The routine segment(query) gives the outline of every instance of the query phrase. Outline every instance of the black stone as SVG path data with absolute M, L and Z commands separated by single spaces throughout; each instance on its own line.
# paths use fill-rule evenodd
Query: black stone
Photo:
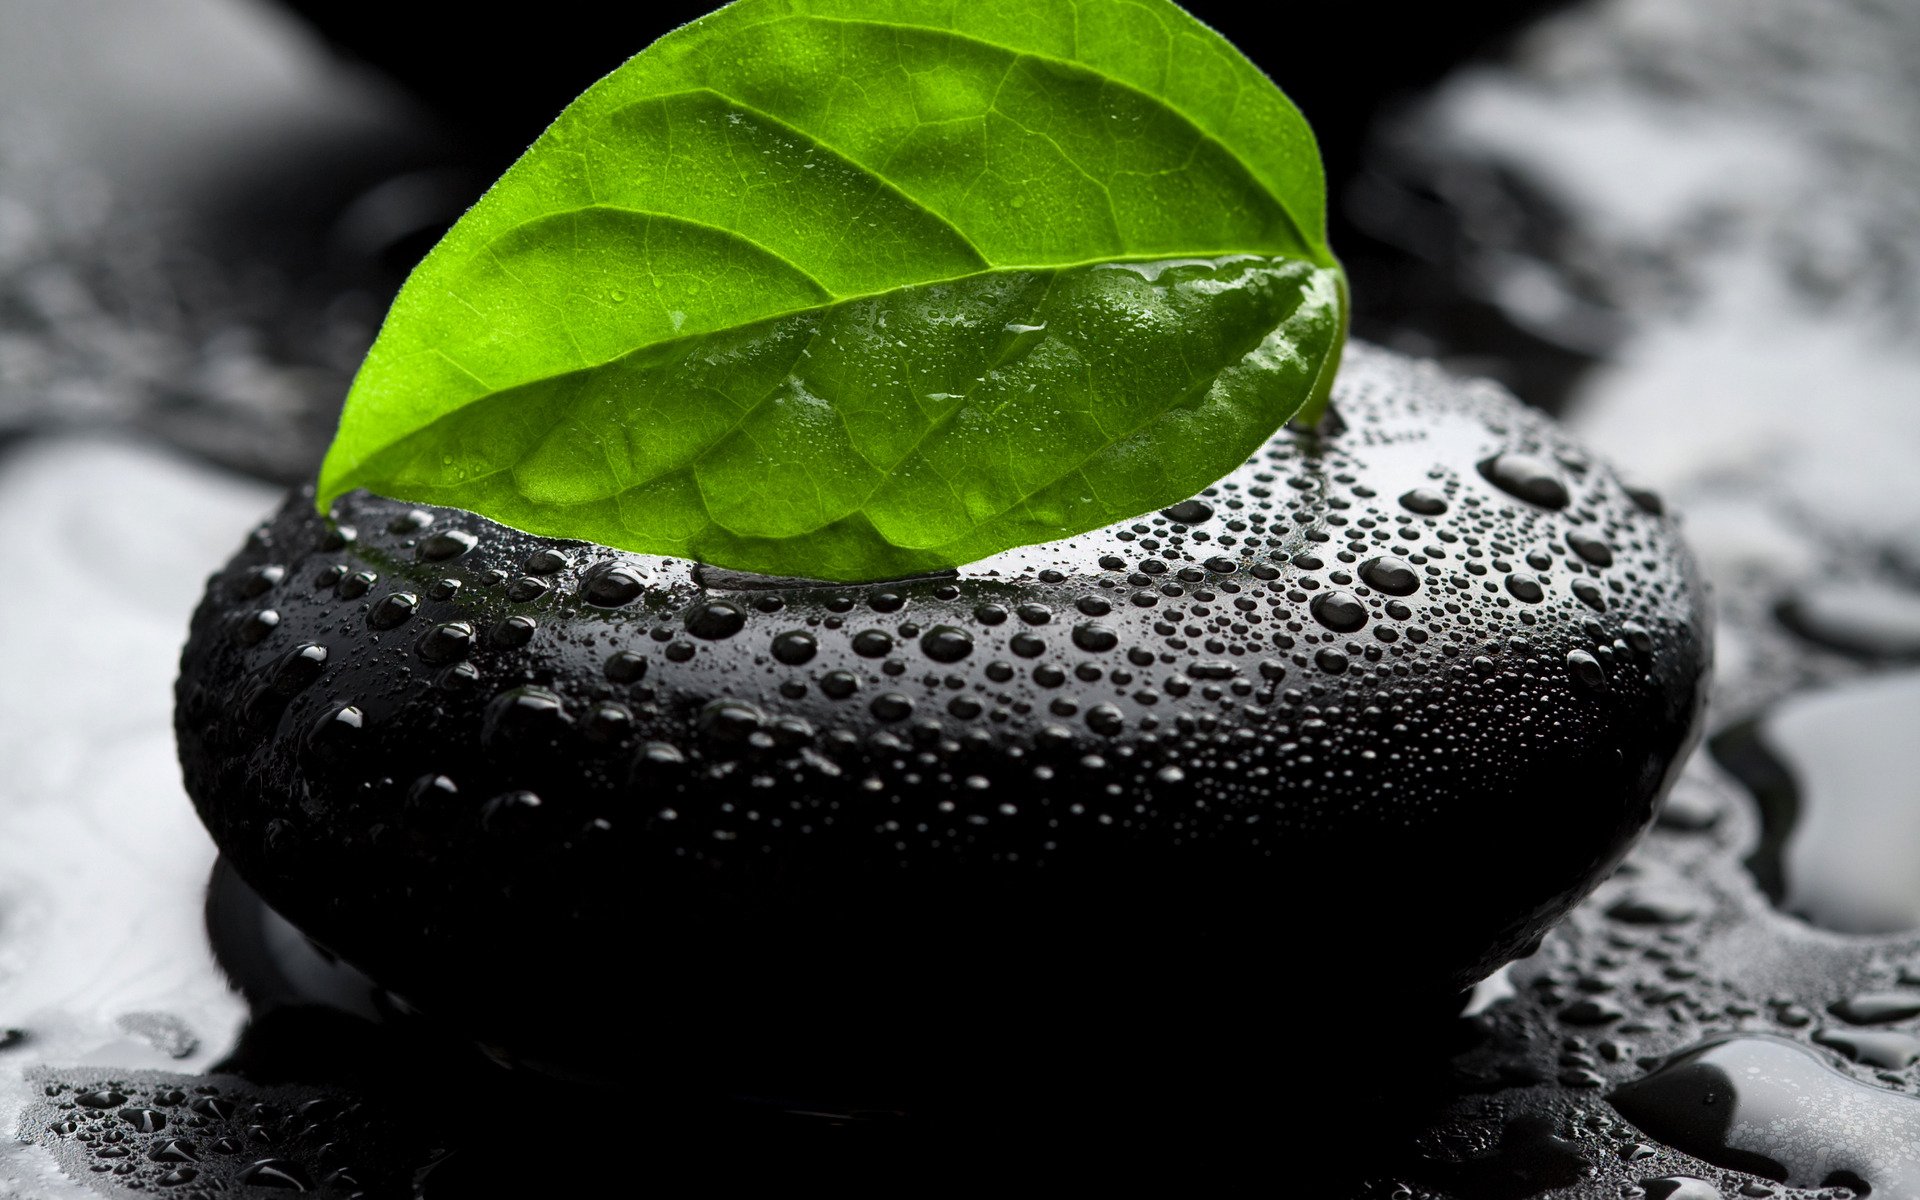
M 1370 976 L 1391 960 L 1395 1003 L 1451 995 L 1532 947 L 1644 829 L 1694 733 L 1706 662 L 1706 607 L 1686 550 L 1603 470 L 1567 482 L 1570 515 L 1480 484 L 1476 466 L 1512 453 L 1544 464 L 1575 448 L 1544 418 L 1484 387 L 1458 388 L 1402 359 L 1354 345 L 1336 390 L 1347 433 L 1281 434 L 1210 492 L 1209 506 L 1249 526 L 1225 561 L 1214 541 L 1173 541 L 1173 517 L 1155 513 L 942 577 L 888 583 L 901 614 L 850 616 L 847 586 L 704 573 L 688 562 L 544 539 L 448 509 L 431 521 L 475 531 L 459 570 L 474 580 L 536 571 L 565 597 L 580 563 L 621 569 L 645 588 L 619 607 L 556 605 L 529 621 L 499 588 L 476 586 L 421 604 L 421 619 L 492 635 L 432 638 L 432 657 L 464 655 L 466 688 L 436 687 L 426 640 L 374 636 L 335 591 L 281 588 L 275 636 L 252 647 L 229 635 L 233 618 L 259 607 L 230 584 L 275 564 L 306 580 L 327 564 L 288 548 L 319 545 L 323 522 L 300 490 L 207 592 L 183 657 L 176 725 L 187 787 L 225 856 L 279 913 L 401 997 L 501 1052 L 559 1072 L 790 1096 L 923 1093 L 938 1082 L 1057 1071 L 1080 1087 L 1242 1053 L 1296 988 L 1288 973 Z M 1636 552 L 1599 613 L 1552 571 L 1532 604 L 1452 567 L 1389 602 L 1313 575 L 1329 570 L 1377 592 L 1406 582 L 1357 565 L 1348 529 L 1322 519 L 1329 496 L 1347 520 L 1403 521 L 1406 485 L 1371 448 L 1419 444 L 1421 475 L 1484 498 L 1421 519 L 1422 542 L 1563 546 L 1573 526 Z M 418 595 L 445 573 L 376 532 L 332 557 Z M 1597 680 L 1562 665 L 1630 623 L 1652 634 L 1656 655 L 1613 658 Z M 317 719 L 349 702 L 365 713 L 352 747 L 321 762 L 303 736 Z M 340 521 L 382 531 L 413 508 L 356 492 L 336 505 Z M 588 715 L 624 680 L 631 728 L 596 738 Z M 1091 594 L 1115 599 L 1098 623 L 1052 624 Z M 1488 658 L 1498 680 L 1462 684 L 1459 643 Z M 450 780 L 439 803 L 407 805 L 406 790 L 424 776 Z M 1578 711 L 1563 737 L 1534 737 L 1540 714 Z M 245 698 L 265 689 L 285 711 L 250 721 Z M 1152 994 L 1152 1014 L 1118 998 Z

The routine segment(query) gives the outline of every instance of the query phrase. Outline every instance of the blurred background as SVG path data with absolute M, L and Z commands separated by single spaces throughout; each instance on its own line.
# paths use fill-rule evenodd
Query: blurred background
M 363 1035 L 383 1014 L 347 973 L 234 987 L 208 945 L 204 898 L 214 855 L 180 788 L 169 723 L 175 656 L 201 585 L 283 490 L 315 469 L 352 374 L 408 268 L 571 96 L 705 4 L 600 5 L 554 0 L 506 20 L 395 18 L 393 5 L 329 0 L 0 0 L 0 711 L 0 1126 L 22 1113 L 19 1142 L 0 1149 L 0 1196 L 59 1197 L 167 1187 L 298 1188 L 342 1195 L 480 1195 L 472 1128 L 395 1093 L 393 1047 Z M 1862 964 L 1920 926 L 1920 683 L 1920 129 L 1920 3 L 1915 0 L 1492 0 L 1463 6 L 1191 7 L 1267 68 L 1312 121 L 1327 160 L 1336 246 L 1353 275 L 1357 336 L 1502 382 L 1665 496 L 1714 579 L 1720 620 L 1712 777 L 1692 819 L 1710 820 L 1709 792 L 1750 806 L 1763 844 L 1752 877 L 1785 910 L 1837 933 L 1882 935 L 1857 947 Z M 158 1160 L 145 1140 L 128 1171 L 56 1135 L 41 1110 L 48 1073 L 92 1070 L 185 1088 L 210 1069 L 234 1072 L 279 1104 L 393 1105 L 419 1120 L 349 1131 L 295 1120 L 272 1149 Z M 1447 1195 L 1445 1157 L 1410 1119 L 1402 1178 Z M 1510 1194 L 1620 1195 L 1600 1168 Z M 318 992 L 335 996 L 325 1019 L 284 1018 Z M 550 1170 L 580 1170 L 563 1146 Z

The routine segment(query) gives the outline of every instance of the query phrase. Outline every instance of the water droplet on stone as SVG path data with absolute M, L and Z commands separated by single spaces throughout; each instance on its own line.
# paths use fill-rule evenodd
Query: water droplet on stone
M 273 671 L 271 689 L 281 697 L 290 697 L 313 683 L 324 671 L 328 658 L 327 647 L 315 643 L 305 643 L 290 651 L 280 659 Z
M 236 638 L 241 644 L 250 646 L 259 644 L 275 630 L 281 622 L 280 613 L 271 609 L 263 609 L 251 613 L 240 622 L 235 633 Z
M 1920 1142 L 1920 1100 L 1852 1080 L 1794 1041 L 1768 1036 L 1739 1036 L 1715 1039 L 1674 1056 L 1646 1076 L 1614 1090 L 1608 1100 L 1630 1121 L 1655 1139 L 1718 1166 L 1749 1172 L 1795 1187 L 1869 1186 L 1877 1196 L 1920 1195 L 1920 1163 L 1911 1152 Z
M 530 575 L 524 575 L 511 580 L 506 590 L 507 599 L 517 603 L 527 603 L 538 599 L 549 591 L 551 585 L 544 580 Z
M 869 707 L 874 716 L 884 722 L 895 722 L 903 720 L 912 715 L 914 708 L 913 702 L 907 697 L 898 693 L 889 692 L 876 696 L 871 702 Z
M 974 644 L 971 635 L 960 629 L 949 625 L 938 625 L 927 631 L 921 638 L 921 648 L 928 658 L 941 663 L 958 662 L 971 654 Z
M 1335 632 L 1350 633 L 1362 628 L 1368 619 L 1365 605 L 1351 593 L 1343 590 L 1336 590 L 1316 595 L 1310 605 L 1310 610 L 1314 618 L 1327 628 Z
M 269 1158 L 256 1161 L 239 1173 L 238 1181 L 247 1185 L 264 1189 L 303 1192 L 311 1190 L 313 1186 L 312 1181 L 301 1167 L 289 1161 L 276 1158 Z
M 1548 509 L 1561 509 L 1567 506 L 1571 498 L 1567 488 L 1552 464 L 1534 456 L 1510 452 L 1497 455 L 1477 464 L 1482 476 L 1509 495 Z
M 1421 487 L 1407 491 L 1399 497 L 1399 503 L 1410 512 L 1425 516 L 1437 516 L 1445 513 L 1449 506 L 1444 494 L 1432 488 Z
M 638 598 L 644 591 L 644 583 L 631 568 L 615 563 L 596 567 L 586 577 L 584 592 L 589 603 L 603 608 L 614 608 L 623 606 Z
M 473 627 L 468 622 L 447 622 L 433 626 L 420 636 L 415 650 L 424 661 L 435 664 L 451 663 L 462 659 L 469 653 L 474 635 Z
M 565 704 L 558 695 L 547 689 L 535 686 L 523 686 L 503 692 L 489 703 L 482 724 L 482 742 L 494 747 L 518 746 L 532 740 L 552 737 L 569 719 Z
M 648 663 L 645 657 L 630 651 L 620 651 L 610 656 L 605 664 L 604 673 L 609 681 L 621 684 L 630 684 L 638 682 L 646 676 Z
M 845 699 L 856 693 L 860 687 L 858 678 L 849 672 L 836 670 L 828 673 L 821 678 L 819 685 L 822 693 L 835 700 Z
M 1110 651 L 1117 647 L 1119 640 L 1117 632 L 1108 626 L 1094 622 L 1083 622 L 1075 626 L 1071 635 L 1074 645 L 1084 651 L 1095 653 Z
M 1413 594 L 1420 586 L 1419 575 L 1411 565 L 1402 559 L 1388 556 L 1379 556 L 1360 563 L 1359 572 L 1360 579 L 1370 587 L 1387 595 L 1401 597 Z
M 1630 485 L 1623 485 L 1623 490 L 1633 504 L 1645 513 L 1656 516 L 1664 515 L 1665 509 L 1663 499 L 1655 492 L 1648 488 Z
M 714 741 L 725 743 L 742 743 L 761 729 L 765 722 L 765 717 L 758 708 L 747 702 L 735 699 L 721 699 L 709 703 L 701 711 L 699 718 L 700 731 Z
M 1545 591 L 1537 577 L 1524 573 L 1515 573 L 1507 576 L 1505 582 L 1506 590 L 1516 598 L 1527 603 L 1537 603 L 1544 599 Z
M 241 575 L 234 585 L 234 591 L 241 599 L 252 599 L 260 597 L 281 583 L 285 576 L 285 568 L 277 564 L 269 564 L 253 568 Z
M 1897 1071 L 1904 1070 L 1920 1060 L 1920 1039 L 1909 1034 L 1892 1031 L 1868 1031 L 1827 1028 L 1813 1033 L 1813 1041 L 1839 1051 L 1851 1060 L 1882 1070 Z
M 772 654 L 776 661 L 789 666 L 803 665 L 815 657 L 818 647 L 816 637 L 803 630 L 791 630 L 778 634 L 772 641 Z
M 476 536 L 464 530 L 448 529 L 433 533 L 422 539 L 418 547 L 418 556 L 423 560 L 437 562 L 449 561 L 465 554 L 477 544 Z
M 531 640 L 538 626 L 534 619 L 524 616 L 514 616 L 505 619 L 495 625 L 492 631 L 492 639 L 498 645 L 510 648 L 524 646 Z
M 1642 1180 L 1641 1184 L 1648 1200 L 1723 1200 L 1721 1192 L 1708 1182 L 1691 1176 L 1669 1176 Z
M 857 655 L 867 658 L 883 658 L 892 651 L 894 643 L 892 637 L 884 631 L 873 629 L 857 632 L 852 639 L 852 648 Z
M 1856 1025 L 1879 1024 L 1910 1019 L 1920 1015 L 1920 992 L 1900 991 L 1888 991 L 1857 994 L 1835 1002 L 1828 1010 L 1843 1020 Z
M 1605 540 L 1580 530 L 1569 531 L 1566 539 L 1569 546 L 1585 561 L 1597 567 L 1607 567 L 1612 565 L 1614 558 L 1612 548 Z
M 523 570 L 530 575 L 549 575 L 559 572 L 568 566 L 570 560 L 566 554 L 550 548 L 543 548 L 529 554 L 523 564 Z
M 1606 672 L 1598 659 L 1586 651 L 1577 649 L 1569 652 L 1565 659 L 1567 670 L 1575 683 L 1588 690 L 1600 690 L 1605 688 L 1607 681 Z
M 713 641 L 726 639 L 739 632 L 745 625 L 746 615 L 738 606 L 726 600 L 707 600 L 696 604 L 686 611 L 683 621 L 688 632 L 698 638 Z
M 1691 920 L 1697 913 L 1697 908 L 1691 901 L 1679 896 L 1647 891 L 1636 891 L 1618 900 L 1606 910 L 1609 917 L 1628 924 L 1641 925 L 1675 925 Z
M 1162 510 L 1162 515 L 1171 521 L 1182 524 L 1191 525 L 1202 523 L 1212 518 L 1215 514 L 1214 508 L 1206 502 L 1198 499 L 1189 499 Z
M 393 592 L 383 597 L 373 605 L 368 615 L 368 625 L 379 630 L 390 630 L 403 624 L 413 616 L 419 605 L 418 596 L 407 592 Z

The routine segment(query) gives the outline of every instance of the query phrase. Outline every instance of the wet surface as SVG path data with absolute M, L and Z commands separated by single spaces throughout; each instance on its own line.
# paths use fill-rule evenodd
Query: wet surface
M 0 1194 L 28 1199 L 204 1190 L 269 1197 L 289 1178 L 331 1195 L 473 1195 L 613 1172 L 632 1184 L 777 1162 L 790 1176 L 861 1168 L 930 1172 L 1042 1148 L 1086 1173 L 1136 1179 L 1154 1168 L 1190 1184 L 1233 1175 L 1363 1197 L 1702 1197 L 1920 1194 L 1914 1171 L 1920 883 L 1897 849 L 1910 846 L 1913 612 L 1920 585 L 1920 239 L 1918 7 L 1889 0 L 1616 0 L 1575 4 L 1530 23 L 1507 51 L 1428 81 L 1365 141 L 1335 193 L 1368 334 L 1507 381 L 1665 495 L 1718 584 L 1720 644 L 1715 732 L 1763 735 L 1774 776 L 1733 755 L 1696 755 L 1657 827 L 1615 878 L 1440 1035 L 1413 1021 L 1348 1032 L 1337 997 L 1391 976 L 1333 986 L 1326 1021 L 1286 1075 L 1288 1100 L 1311 1089 L 1347 1136 L 1362 1112 L 1376 1142 L 1363 1162 L 1305 1161 L 1324 1128 L 1180 1096 L 1122 1146 L 1060 1121 L 1013 1137 L 988 1114 L 934 1131 L 888 1113 L 790 1113 L 775 1104 L 668 1113 L 515 1077 L 411 1020 L 241 895 L 208 887 L 214 856 L 180 789 L 168 725 L 174 662 L 197 591 L 276 493 L 203 465 L 206 460 L 282 481 L 305 471 L 406 253 L 457 197 L 460 166 L 418 149 L 420 113 L 374 79 L 340 67 L 281 13 L 209 0 L 0 7 L 0 421 L 14 442 L 0 462 L 0 663 L 0 1121 L 18 1121 L 0 1156 Z M 216 1096 L 257 1120 L 194 1110 Z
M 1920 844 L 1920 747 L 1913 734 L 1920 726 L 1920 672 L 1903 670 L 1787 698 L 1756 719 L 1724 729 L 1713 741 L 1713 755 L 1750 790 L 1761 814 L 1762 837 L 1748 864 L 1758 882 L 1783 910 L 1822 927 L 1846 933 L 1890 933 L 1920 928 L 1920 871 L 1915 870 L 1912 847 Z

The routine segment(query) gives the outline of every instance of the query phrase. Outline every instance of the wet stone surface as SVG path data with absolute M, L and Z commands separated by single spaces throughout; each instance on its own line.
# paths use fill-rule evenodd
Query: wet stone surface
M 1119 1033 L 1097 998 L 1134 988 L 1137 962 L 1180 963 L 1196 1001 L 1160 1000 L 1169 1029 L 1200 1018 L 1251 1036 L 1250 1009 L 1286 1002 L 1235 948 L 1259 944 L 1276 915 L 1297 912 L 1290 952 L 1333 973 L 1385 956 L 1410 995 L 1450 996 L 1526 949 L 1627 848 L 1692 735 L 1705 664 L 1703 598 L 1666 519 L 1643 511 L 1611 473 L 1500 392 L 1355 343 L 1334 397 L 1346 428 L 1336 436 L 1285 434 L 1191 505 L 925 579 L 849 587 L 694 572 L 687 563 L 532 538 L 461 512 L 349 497 L 326 523 L 298 493 L 211 584 L 183 660 L 178 727 L 189 789 L 233 865 L 281 912 L 417 1006 L 464 1023 L 503 1052 L 583 1074 L 641 1069 L 804 1095 L 828 1082 L 895 1104 L 927 1081 L 862 1057 L 880 1041 L 944 1064 L 957 1044 L 1001 1078 L 1102 1047 Z M 791 1038 L 754 1028 L 753 1003 L 795 972 L 814 979 L 810 997 L 782 1002 L 830 1064 L 783 1063 Z M 1084 1017 L 1039 1039 L 1018 1018 L 991 1016 L 991 993 L 1016 977 Z M 449 569 L 428 547 L 449 526 L 473 534 L 453 600 L 391 612 Z M 684 981 L 672 995 L 624 995 L 614 944 Z M 601 997 L 639 1026 L 700 1030 L 682 1049 L 581 1031 L 620 1027 Z M 1446 514 L 1421 517 L 1392 500 L 1418 481 L 1449 496 Z M 494 629 L 449 669 L 443 627 Z M 415 780 L 449 778 L 459 794 L 431 807 L 407 803 Z M 268 639 L 236 636 L 268 602 L 282 618 Z M 529 970 L 526 983 L 491 980 L 503 946 Z M 899 1015 L 864 1011 L 857 998 L 883 988 L 901 997 Z M 616 572 L 636 582 L 625 603 L 607 604 L 598 584 Z M 1140 1064 L 1167 1053 L 1174 1040 L 1131 1034 Z M 1553 840 L 1523 862 L 1508 859 L 1508 838 Z M 1097 1090 L 1091 1060 L 1055 1086 Z M 1573 592 L 1576 580 L 1603 592 L 1601 612 Z M 340 584 L 365 574 L 379 583 L 343 596 Z M 866 910 L 856 935 L 835 914 Z

